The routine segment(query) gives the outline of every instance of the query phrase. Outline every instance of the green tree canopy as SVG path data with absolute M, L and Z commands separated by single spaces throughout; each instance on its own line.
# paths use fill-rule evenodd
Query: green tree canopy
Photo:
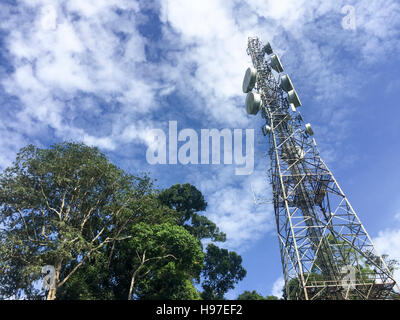
M 205 266 L 202 272 L 204 279 L 202 286 L 204 290 L 202 294 L 203 299 L 212 300 L 223 299 L 225 294 L 229 289 L 233 289 L 235 284 L 244 278 L 246 274 L 246 270 L 241 266 L 242 260 L 241 256 L 234 252 L 219 248 L 213 244 L 208 244 L 205 260 Z
M 118 244 L 118 252 L 121 254 L 114 258 L 113 265 L 114 268 L 122 268 L 115 273 L 116 279 L 120 286 L 119 292 L 125 292 L 130 289 L 127 295 L 131 298 L 134 293 L 137 298 L 148 299 L 164 299 L 179 298 L 179 291 L 176 287 L 187 287 L 187 280 L 194 278 L 199 278 L 200 272 L 203 265 L 204 255 L 198 243 L 198 240 L 186 230 L 180 226 L 172 224 L 166 224 L 152 225 L 140 223 L 133 226 L 131 230 L 132 237 L 128 240 Z M 142 281 L 137 281 L 140 277 Z
M 141 178 L 127 174 L 112 164 L 95 148 L 90 148 L 82 144 L 70 143 L 61 143 L 49 149 L 40 149 L 30 145 L 20 151 L 14 164 L 0 175 L 0 223 L 4 228 L 0 244 L 2 255 L 0 259 L 0 294 L 4 296 L 25 296 L 29 298 L 36 297 L 40 294 L 31 281 L 41 279 L 41 266 L 50 265 L 55 266 L 56 288 L 48 292 L 47 299 L 55 299 L 57 290 L 90 258 L 94 256 L 105 246 L 125 238 L 129 226 L 134 218 L 139 216 L 143 198 L 150 192 L 151 184 L 147 177 Z
M 210 239 L 213 241 L 218 241 L 222 242 L 226 240 L 226 235 L 218 229 L 217 225 L 204 216 L 197 213 L 206 210 L 207 205 L 201 192 L 195 187 L 187 183 L 185 185 L 177 184 L 159 193 L 159 201 L 170 208 L 175 210 L 178 214 L 178 224 L 185 227 L 188 231 L 200 240 L 205 239 Z
M 273 295 L 268 295 L 265 297 L 264 297 L 261 295 L 255 290 L 251 291 L 245 291 L 241 294 L 238 296 L 237 300 L 279 300 L 279 298 Z
M 265 298 L 256 291 L 254 290 L 252 291 L 245 291 L 241 294 L 238 296 L 237 300 L 265 300 Z
M 147 175 L 133 176 L 111 164 L 99 150 L 80 143 L 69 143 L 65 142 L 43 149 L 30 145 L 19 152 L 13 165 L 0 174 L 0 282 L 0 298 L 23 297 L 29 299 L 134 299 L 202 299 L 195 285 L 202 281 L 203 296 L 210 299 L 223 299 L 224 294 L 245 276 L 246 272 L 241 265 L 242 259 L 237 254 L 210 244 L 204 254 L 201 240 L 225 241 L 226 236 L 216 225 L 201 213 L 207 205 L 201 192 L 190 184 L 176 185 L 161 191 L 154 189 L 152 181 Z M 55 286 L 44 294 L 38 285 L 42 278 L 41 269 L 45 265 L 55 266 Z

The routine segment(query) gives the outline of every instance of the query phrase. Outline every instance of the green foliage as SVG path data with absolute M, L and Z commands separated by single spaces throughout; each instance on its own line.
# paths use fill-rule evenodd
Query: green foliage
M 392 292 L 389 298 L 391 299 L 389 300 L 400 300 L 400 293 L 396 292 Z
M 200 300 L 200 295 L 194 286 L 192 281 L 186 272 L 180 265 L 170 261 L 168 264 L 162 267 L 156 268 L 150 277 L 147 277 L 140 281 L 137 287 L 137 291 L 135 297 L 136 299 L 145 300 L 158 300 L 162 299 L 175 300 Z
M 120 266 L 125 272 L 116 272 L 115 277 L 120 286 L 120 293 L 127 297 L 130 282 L 135 271 L 141 268 L 136 275 L 138 279 L 145 274 L 146 276 L 136 283 L 135 296 L 140 299 L 172 299 L 177 298 L 178 288 L 189 288 L 186 281 L 194 278 L 198 278 L 203 264 L 204 256 L 197 239 L 181 226 L 170 224 L 151 225 L 143 223 L 140 223 L 133 226 L 131 230 L 132 237 L 127 241 L 120 243 L 117 249 L 118 254 L 113 261 L 113 268 L 118 268 L 120 263 L 124 264 Z M 185 291 L 182 295 L 188 295 Z
M 161 203 L 176 211 L 178 214 L 178 224 L 185 227 L 188 231 L 200 240 L 209 238 L 213 241 L 218 241 L 222 242 L 226 240 L 226 235 L 222 232 L 219 229 L 215 224 L 206 217 L 198 214 L 197 212 L 206 210 L 207 205 L 201 192 L 195 187 L 187 183 L 182 185 L 177 184 L 163 191 L 159 194 L 159 199 Z
M 265 300 L 265 298 L 254 290 L 252 291 L 245 291 L 241 294 L 238 296 L 237 300 Z
M 201 192 L 190 184 L 176 185 L 160 192 L 154 189 L 151 179 L 147 176 L 137 177 L 126 173 L 109 162 L 99 150 L 77 143 L 61 143 L 44 150 L 31 145 L 21 150 L 12 166 L 0 174 L 0 224 L 4 229 L 0 234 L 0 298 L 23 297 L 29 299 L 44 299 L 45 295 L 35 282 L 42 279 L 41 266 L 52 265 L 56 267 L 56 290 L 47 291 L 47 299 L 103 300 L 118 299 L 202 299 L 194 285 L 203 278 L 203 296 L 210 299 L 222 299 L 224 294 L 245 276 L 246 272 L 241 265 L 241 256 L 209 244 L 205 258 L 201 240 L 224 241 L 226 237 L 213 222 L 198 212 L 205 211 L 207 205 Z
M 205 259 L 205 266 L 202 272 L 204 279 L 202 286 L 204 290 L 202 294 L 203 299 L 212 300 L 223 299 L 225 294 L 229 289 L 233 289 L 235 284 L 244 278 L 246 274 L 246 270 L 241 266 L 242 258 L 234 252 L 230 252 L 226 249 L 221 249 L 211 243 L 207 247 L 207 251 Z
M 275 296 L 271 295 L 266 295 L 268 296 L 264 297 L 257 292 L 258 291 L 252 290 L 254 291 L 245 291 L 241 294 L 238 296 L 237 300 L 279 300 L 279 298 Z
M 193 186 L 187 183 L 182 185 L 177 184 L 167 189 L 162 191 L 159 195 L 159 199 L 161 203 L 177 211 L 180 215 L 179 224 L 182 225 L 192 217 L 194 213 L 205 210 L 207 205 L 202 194 Z
M 76 269 L 68 268 L 73 265 L 78 268 L 90 257 L 96 255 L 105 244 L 117 241 L 122 238 L 132 220 L 140 214 L 141 202 L 152 187 L 148 177 L 139 178 L 127 174 L 112 164 L 95 148 L 90 148 L 82 144 L 62 143 L 47 149 L 40 149 L 30 145 L 20 151 L 14 164 L 0 175 L 0 222 L 5 228 L 0 244 L 2 253 L 0 268 L 4 270 L 0 275 L 0 294 L 5 296 L 24 295 L 28 298 L 38 298 L 39 291 L 34 288 L 33 281 L 41 279 L 41 267 L 48 264 L 56 266 L 57 288 L 60 288 Z

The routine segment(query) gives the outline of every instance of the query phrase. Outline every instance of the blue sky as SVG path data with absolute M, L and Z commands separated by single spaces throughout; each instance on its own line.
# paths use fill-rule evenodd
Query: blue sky
M 265 173 L 269 161 L 265 155 L 267 145 L 260 132 L 261 118 L 246 115 L 241 87 L 242 78 L 251 61 L 246 53 L 247 37 L 257 35 L 263 41 L 270 41 L 295 85 L 303 104 L 300 110 L 306 121 L 312 123 L 319 149 L 380 251 L 400 260 L 400 198 L 397 194 L 400 178 L 400 111 L 399 106 L 400 90 L 400 3 L 395 0 L 314 0 L 252 0 L 232 1 L 206 0 L 198 1 L 176 0 L 150 1 L 116 0 L 1 0 L 0 5 L 0 170 L 9 165 L 20 148 L 30 143 L 43 147 L 65 140 L 81 141 L 99 147 L 112 161 L 131 173 L 150 171 L 161 189 L 176 183 L 191 182 L 203 192 L 209 205 L 206 214 L 227 233 L 228 240 L 223 246 L 239 252 L 242 256 L 248 275 L 227 297 L 234 298 L 244 290 L 256 290 L 265 295 L 280 290 L 282 272 L 272 207 L 262 201 L 270 199 L 271 191 Z M 148 165 L 145 158 L 146 150 L 151 141 L 151 129 L 160 128 L 167 132 L 168 122 L 178 120 L 178 129 L 191 128 L 200 133 L 201 128 L 256 129 L 255 171 L 250 176 L 235 176 L 235 165 Z M 355 7 L 356 30 L 347 30 L 342 27 L 343 14 L 341 10 L 347 4 Z M 260 201 L 254 203 L 252 189 Z

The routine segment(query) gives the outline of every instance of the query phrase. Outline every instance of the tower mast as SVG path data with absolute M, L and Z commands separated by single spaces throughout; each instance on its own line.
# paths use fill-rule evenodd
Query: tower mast
M 283 68 L 278 56 L 273 51 L 269 43 L 263 45 L 257 37 L 250 37 L 248 41 L 247 53 L 251 57 L 253 66 L 247 70 L 243 83 L 243 91 L 247 93 L 246 102 L 247 113 L 255 115 L 260 111 L 265 124 L 262 128 L 264 135 L 268 137 L 270 162 L 269 178 L 272 185 L 275 216 L 285 283 L 285 294 L 288 299 L 388 299 L 397 285 L 390 271 L 382 257 L 378 255 L 372 241 L 350 203 L 331 172 L 322 159 L 318 150 L 311 125 L 305 123 L 297 108 L 302 105 L 288 74 L 282 74 Z

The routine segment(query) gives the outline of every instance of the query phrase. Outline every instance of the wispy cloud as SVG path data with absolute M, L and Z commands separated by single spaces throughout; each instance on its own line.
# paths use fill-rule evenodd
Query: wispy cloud
M 98 146 L 104 149 L 115 150 L 120 141 L 147 143 L 146 129 L 153 126 L 150 117 L 137 123 L 135 120 L 149 114 L 160 106 L 159 97 L 165 95 L 168 85 L 162 83 L 158 75 L 148 71 L 155 68 L 146 61 L 145 48 L 147 40 L 138 32 L 139 18 L 139 4 L 134 1 L 36 1 L 22 1 L 16 6 L 2 5 L 2 9 L 8 9 L 10 15 L 1 22 L 1 28 L 8 32 L 4 42 L 14 71 L 0 81 L 7 95 L 17 97 L 19 101 L 14 107 L 13 116 L 4 125 L 21 137 L 39 135 L 44 127 L 54 131 L 54 135 L 60 139 L 82 140 L 89 144 Z M 137 132 L 133 134 L 133 124 Z M 16 143 L 23 140 L 19 138 Z
M 400 263 L 400 245 L 399 247 L 400 239 L 400 229 L 386 229 L 379 232 L 377 236 L 373 240 L 377 249 L 380 254 L 387 254 L 389 257 L 389 259 L 393 259 Z M 394 277 L 397 283 L 400 284 L 400 271 L 398 268 L 394 273 Z
M 223 246 L 237 251 L 243 253 L 254 243 L 269 232 L 274 229 L 274 223 L 272 205 L 267 196 L 272 194 L 271 187 L 269 184 L 264 170 L 259 169 L 255 170 L 253 174 L 244 178 L 238 176 L 234 176 L 233 172 L 234 168 L 231 166 L 220 167 L 216 166 L 208 174 L 200 173 L 202 179 L 197 179 L 200 190 L 207 195 L 206 199 L 208 203 L 207 212 L 207 216 L 219 226 L 227 235 L 227 242 Z
M 279 277 L 273 284 L 271 294 L 272 295 L 277 296 L 275 297 L 281 298 L 283 294 L 282 289 L 283 291 L 284 285 L 284 279 L 283 277 Z

